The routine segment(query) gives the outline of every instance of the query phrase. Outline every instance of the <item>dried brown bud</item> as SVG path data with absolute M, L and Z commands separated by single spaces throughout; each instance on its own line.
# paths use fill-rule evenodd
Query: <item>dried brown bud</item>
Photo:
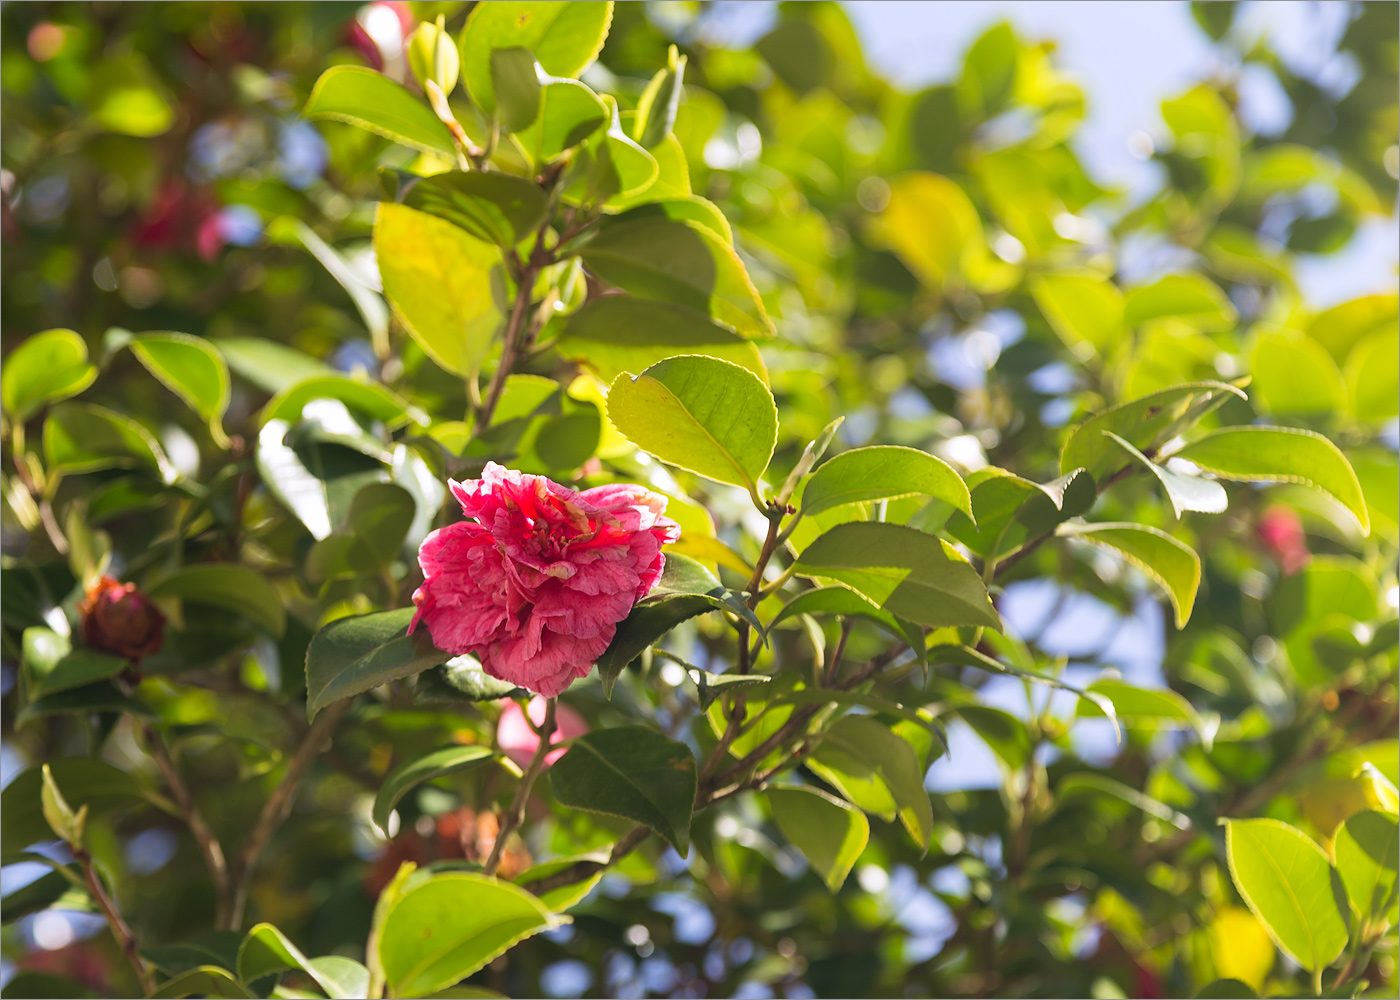
M 80 606 L 82 616 L 81 629 L 84 643 L 88 646 L 135 662 L 162 649 L 165 618 L 152 602 L 131 583 L 124 584 L 103 575 L 89 588 Z

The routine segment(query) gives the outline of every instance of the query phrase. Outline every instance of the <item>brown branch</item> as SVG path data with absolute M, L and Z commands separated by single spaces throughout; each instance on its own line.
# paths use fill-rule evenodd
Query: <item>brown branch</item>
M 81 844 L 73 846 L 73 856 L 83 871 L 90 894 L 102 911 L 110 928 L 122 951 L 132 966 L 145 994 L 150 994 L 155 987 L 151 973 L 140 956 L 137 940 L 105 889 L 96 871 L 91 854 Z
M 215 889 L 217 902 L 216 926 L 226 926 L 232 901 L 230 893 L 231 886 L 226 858 L 219 842 L 208 825 L 179 773 L 178 769 L 159 733 L 148 722 L 142 728 L 148 752 L 155 761 L 190 831 L 197 843 Z
M 543 878 L 526 884 L 522 887 L 538 896 L 557 888 L 586 880 L 618 863 L 650 835 L 651 829 L 639 823 L 614 844 L 608 858 L 604 861 L 580 861 Z
M 345 699 L 334 704 L 321 712 L 296 749 L 281 781 L 266 802 L 231 872 L 232 900 L 223 929 L 236 930 L 241 928 L 254 869 L 261 854 L 273 834 L 289 815 L 301 780 L 315 758 L 319 755 L 335 729 L 350 707 L 351 699 Z
M 509 837 L 523 822 L 529 797 L 534 784 L 543 769 L 545 760 L 550 750 L 550 741 L 556 729 L 556 717 L 557 697 L 546 698 L 545 716 L 538 730 L 539 740 L 528 766 L 518 786 L 511 806 L 501 822 L 491 851 L 483 867 L 483 873 L 491 877 L 497 869 L 506 843 Z

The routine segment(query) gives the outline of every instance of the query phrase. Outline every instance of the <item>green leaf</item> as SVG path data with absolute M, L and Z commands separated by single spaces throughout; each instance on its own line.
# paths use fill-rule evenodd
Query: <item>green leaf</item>
M 1124 294 L 1110 281 L 1097 273 L 1050 273 L 1031 280 L 1030 287 L 1033 298 L 1055 333 L 1083 360 L 1103 350 L 1121 337 L 1124 330 Z
M 759 480 L 766 469 L 777 440 L 777 407 L 769 390 L 752 372 L 716 358 L 687 355 L 661 361 L 634 377 L 624 372 L 612 382 L 607 402 L 609 419 L 624 436 L 661 460 L 720 482 L 743 486 L 760 505 Z
M 618 626 L 612 641 L 596 663 L 606 696 L 610 698 L 617 678 L 629 663 L 678 624 L 698 615 L 715 609 L 715 604 L 703 595 L 676 595 L 638 604 Z
M 1222 512 L 1228 507 L 1228 499 L 1223 487 L 1218 482 L 1200 477 L 1179 473 L 1153 462 L 1127 441 L 1110 431 L 1105 430 L 1104 434 L 1118 444 L 1140 464 L 1147 468 L 1163 485 L 1178 520 L 1184 510 L 1217 513 Z
M 173 976 L 201 965 L 214 965 L 232 971 L 237 968 L 237 955 L 244 937 L 239 931 L 210 931 L 173 944 L 143 948 L 142 956 L 163 973 Z
M 765 791 L 774 820 L 784 835 L 803 855 L 833 893 L 839 890 L 869 839 L 869 822 L 861 811 L 818 789 L 801 786 L 772 786 Z
M 149 994 L 149 998 L 179 998 L 192 997 L 231 998 L 235 1000 L 250 1000 L 256 996 L 226 971 L 216 966 L 206 965 L 193 968 L 172 977 Z
M 766 675 L 716 674 L 691 666 L 686 669 L 687 675 L 696 686 L 698 702 L 702 711 L 706 711 L 719 699 L 740 689 L 764 685 L 770 682 L 772 678 Z
M 475 658 L 468 655 L 455 656 L 443 664 L 428 669 L 419 676 L 415 690 L 415 699 L 426 702 L 474 702 L 499 700 L 521 690 L 514 684 L 492 677 L 485 672 Z
M 313 716 L 320 710 L 337 701 L 446 662 L 452 655 L 436 649 L 426 628 L 417 629 L 411 637 L 405 633 L 416 609 L 403 609 L 340 619 L 325 626 L 314 635 L 307 650 L 306 671 L 309 715 Z
M 419 784 L 498 760 L 508 769 L 512 769 L 498 753 L 487 747 L 476 745 L 448 747 L 436 750 L 402 764 L 384 778 L 374 801 L 371 816 L 376 825 L 387 835 L 389 816 L 403 796 Z
M 96 379 L 97 369 L 89 363 L 86 343 L 76 332 L 65 329 L 53 329 L 28 337 L 6 357 L 0 373 L 0 402 L 13 419 L 24 420 L 46 404 L 68 398 L 84 391 Z
M 529 50 L 547 74 L 559 77 L 575 77 L 596 58 L 607 35 L 612 16 L 612 2 L 580 2 L 506 0 L 473 7 L 459 40 L 464 83 L 474 103 L 488 115 L 496 111 L 497 103 L 491 69 L 491 52 L 495 49 L 521 47 Z
M 1348 940 L 1347 924 L 1338 906 L 1342 888 L 1323 851 L 1301 831 L 1271 818 L 1242 820 L 1225 820 L 1227 853 L 1233 881 L 1245 901 L 1282 950 L 1307 971 L 1325 969 L 1340 955 Z
M 837 455 L 818 468 L 806 485 L 802 498 L 803 514 L 815 514 L 830 508 L 850 503 L 920 494 L 944 501 L 973 519 L 971 499 L 967 486 L 956 472 L 942 460 L 916 449 L 896 446 L 873 446 L 850 450 Z
M 425 414 L 380 384 L 340 375 L 323 375 L 304 378 L 283 389 L 268 402 L 259 415 L 259 422 L 264 425 L 273 420 L 282 420 L 293 423 L 302 418 L 305 404 L 318 399 L 339 400 L 352 410 L 369 418 L 383 421 L 390 429 L 397 429 L 411 422 L 426 426 L 429 420 Z
M 97 405 L 78 403 L 61 403 L 52 409 L 44 422 L 43 447 L 49 468 L 66 473 L 86 473 L 115 467 L 140 469 L 151 473 L 167 484 L 175 483 L 179 476 L 150 432 L 135 421 L 115 411 Z
M 578 252 L 586 268 L 603 281 L 641 297 L 682 305 L 701 311 L 744 336 L 771 336 L 776 332 L 760 298 L 735 250 L 708 228 L 695 222 L 643 215 L 609 225 Z
M 1346 387 L 1336 363 L 1322 346 L 1310 338 L 1294 331 L 1278 331 L 1259 334 L 1251 354 L 1250 365 L 1256 402 L 1264 412 L 1309 415 L 1331 414 L 1343 409 L 1346 402 Z
M 1259 996 L 1253 988 L 1243 981 L 1232 978 L 1220 978 L 1212 981 L 1204 986 L 1195 995 L 1196 1000 L 1253 1000 Z M 1214 5 L 1207 5 L 1207 10 L 1215 11 Z
M 1201 575 L 1200 559 L 1193 549 L 1162 531 L 1148 526 L 1123 522 L 1106 522 L 1091 524 L 1063 524 L 1057 530 L 1057 534 L 1114 550 L 1161 586 L 1166 593 L 1174 609 L 1177 628 L 1182 628 L 1190 617 Z
M 1080 468 L 1049 483 L 1042 484 L 1014 475 L 994 466 L 972 473 L 968 478 L 973 508 L 977 516 L 975 524 L 961 512 L 951 509 L 946 525 L 948 532 L 982 558 L 1002 558 L 1053 529 L 1058 523 L 1089 513 L 1097 498 L 1094 479 Z
M 1373 424 L 1382 423 L 1400 414 L 1400 330 L 1391 329 L 1365 338 L 1351 353 L 1344 368 L 1351 415 L 1358 421 Z
M 83 834 L 88 811 L 86 805 L 82 805 L 75 811 L 66 800 L 52 774 L 51 768 L 46 764 L 41 766 L 41 779 L 40 794 L 41 812 L 53 833 L 75 849 L 83 845 Z
M 148 60 L 140 52 L 128 52 L 103 60 L 93 70 L 87 84 L 93 120 L 102 128 L 111 132 L 143 138 L 150 138 L 165 133 L 175 121 L 175 112 Z
M 682 856 L 688 854 L 691 817 L 697 786 L 695 762 L 690 749 L 652 729 L 639 726 L 625 726 L 593 731 L 576 739 L 570 750 L 551 767 L 551 783 L 556 799 L 565 806 L 623 817 L 645 824 L 676 848 Z
M 237 955 L 237 975 L 242 982 L 249 982 L 289 969 L 299 970 L 307 974 L 331 1000 L 347 1000 L 368 995 L 369 971 L 356 961 L 336 956 L 309 960 L 286 936 L 270 923 L 260 923 L 250 929 Z
M 1017 770 L 1025 766 L 1033 749 L 1030 734 L 1024 722 L 1003 710 L 981 705 L 967 705 L 956 708 L 957 714 L 1010 769 Z
M 1109 795 L 1127 803 L 1155 818 L 1171 824 L 1181 830 L 1190 829 L 1192 825 L 1188 816 L 1125 784 L 1100 774 L 1080 772 L 1068 775 L 1060 781 L 1056 789 L 1056 796 L 1062 800 L 1078 794 L 1096 793 Z
M 1165 318 L 1179 319 L 1205 331 L 1227 330 L 1235 324 L 1238 317 L 1235 309 L 1223 291 L 1210 280 L 1197 273 L 1167 274 L 1151 284 L 1136 288 L 1127 293 L 1124 311 L 1124 320 L 1127 326 L 1134 327 L 1153 320 Z
M 960 284 L 970 263 L 976 268 L 987 255 L 981 219 L 967 194 L 953 181 L 937 174 L 915 171 L 894 178 L 889 187 L 889 202 L 872 223 L 870 234 L 874 240 L 890 248 L 922 284 L 937 291 L 947 284 Z M 1015 268 L 996 268 L 1015 276 Z
M 574 855 L 556 858 L 532 867 L 515 878 L 515 884 L 527 888 L 533 883 L 580 862 L 593 862 L 599 865 L 598 870 L 590 877 L 548 890 L 538 895 L 540 902 L 554 913 L 562 913 L 584 899 L 600 881 L 604 873 L 609 852 L 603 851 L 587 855 Z
M 420 151 L 442 155 L 455 159 L 457 152 L 451 133 L 426 104 L 404 87 L 372 69 L 353 66 L 335 66 L 323 73 L 315 85 L 302 113 L 306 118 L 344 121 Z
M 1088 690 L 1108 698 L 1112 703 L 1119 721 L 1125 726 L 1154 728 L 1165 723 L 1189 727 L 1201 734 L 1208 750 L 1210 745 L 1206 727 L 1193 705 L 1178 693 L 1169 689 L 1153 689 L 1137 687 L 1119 680 L 1103 679 L 1090 684 Z M 1096 702 L 1080 701 L 1077 708 L 1077 715 L 1091 717 L 1106 715 Z
M 933 819 L 931 803 L 924 787 L 924 774 L 918 755 L 909 743 L 872 717 L 849 715 L 839 719 L 821 735 L 819 744 L 808 761 L 812 770 L 835 787 L 849 800 L 866 811 L 891 821 L 897 815 L 917 844 L 926 851 L 932 832 Z
M 517 46 L 502 48 L 493 48 L 490 52 L 490 75 L 500 121 L 507 132 L 516 132 L 527 128 L 536 121 L 540 110 L 541 82 L 537 74 L 535 60 L 529 49 Z
M 505 318 L 505 288 L 500 249 L 439 218 L 399 205 L 380 203 L 376 216 L 374 240 L 385 292 L 399 319 L 433 360 L 450 373 L 472 377 L 478 373 Z
M 149 794 L 133 775 L 97 758 L 87 757 L 62 757 L 54 759 L 47 765 L 68 799 L 89 808 L 91 816 L 140 801 Z M 42 768 L 36 765 L 19 774 L 0 793 L 0 838 L 7 852 L 18 849 L 39 841 L 53 839 L 41 807 Z
M 141 335 L 131 344 L 133 353 L 152 374 L 207 422 L 216 443 L 225 448 L 230 445 L 222 426 L 222 418 L 230 399 L 230 376 L 223 358 L 207 340 L 181 333 L 150 333 Z
M 305 526 L 314 538 L 320 540 L 328 537 L 346 513 L 353 498 L 363 486 L 388 478 L 382 462 L 337 445 L 295 441 L 294 431 L 305 429 L 305 422 L 291 429 L 285 420 L 275 419 L 267 422 L 258 436 L 257 465 L 262 482 Z M 354 424 L 347 411 L 342 407 L 345 423 Z
M 1328 494 L 1348 509 L 1356 518 L 1364 533 L 1370 533 L 1370 519 L 1359 481 L 1345 455 L 1326 437 L 1310 431 L 1287 428 L 1253 427 L 1230 427 L 1215 430 L 1177 450 L 1172 456 L 1188 460 L 1217 476 L 1234 481 L 1297 483 Z
M 608 106 L 587 86 L 574 80 L 562 78 L 552 78 L 542 83 L 540 112 L 534 124 L 513 137 L 536 165 L 552 162 L 564 153 L 587 140 L 603 126 L 610 124 L 611 116 Z
M 233 564 L 202 564 L 183 567 L 162 578 L 146 589 L 149 597 L 178 597 L 185 601 L 210 605 L 238 614 L 264 629 L 275 637 L 280 637 L 285 630 L 286 612 L 281 596 L 266 578 L 252 569 Z
M 633 137 L 644 147 L 651 148 L 660 144 L 672 131 L 683 90 L 684 73 L 687 61 L 686 56 L 680 56 L 675 44 L 668 47 L 667 66 L 654 75 L 638 102 Z
M 815 587 L 800 593 L 785 604 L 766 626 L 769 633 L 782 621 L 800 614 L 853 616 L 861 616 L 876 622 L 892 634 L 908 643 L 923 658 L 923 634 L 921 629 L 879 608 L 856 591 L 843 586 Z
M 24 630 L 22 637 L 22 668 L 24 672 L 26 697 L 32 701 L 47 695 L 80 687 L 116 676 L 127 668 L 127 662 L 121 658 L 86 649 L 72 650 L 70 640 L 44 627 L 31 627 Z
M 769 375 L 756 344 L 711 321 L 705 314 L 683 306 L 624 295 L 608 295 L 590 301 L 570 317 L 556 346 L 564 357 L 583 362 L 609 384 L 622 373 L 641 371 L 661 361 L 680 355 L 702 355 L 727 361 L 750 371 L 766 384 Z
M 373 557 L 378 565 L 387 566 L 400 556 L 404 541 L 416 513 L 416 504 L 411 494 L 402 487 L 391 483 L 373 483 L 360 488 L 351 504 L 346 522 L 358 540 Z
M 1337 833 L 1334 842 L 1336 866 L 1343 882 L 1354 914 L 1361 921 L 1375 921 L 1381 919 L 1393 904 L 1400 860 L 1400 829 L 1396 815 L 1375 810 L 1364 810 L 1349 817 Z
M 978 574 L 954 548 L 943 540 L 906 526 L 874 522 L 850 522 L 836 525 L 806 548 L 796 562 L 800 574 L 836 580 L 893 614 L 919 624 L 934 627 L 963 625 L 986 626 L 1000 630 L 1000 619 Z
M 1205 415 L 1221 405 L 1232 395 L 1244 398 L 1244 393 L 1234 386 L 1216 381 L 1206 381 L 1175 386 L 1108 409 L 1092 416 L 1077 426 L 1067 440 L 1061 455 L 1061 471 L 1067 473 L 1077 468 L 1086 468 L 1099 483 L 1129 462 L 1118 445 L 1104 435 L 1104 431 L 1112 431 L 1152 458 L 1163 443 L 1193 426 Z
M 406 191 L 402 202 L 408 207 L 448 221 L 480 240 L 511 248 L 537 231 L 547 220 L 548 198 L 540 187 L 528 180 L 499 172 L 454 172 L 416 180 Z
M 372 344 L 378 356 L 387 356 L 389 345 L 389 314 L 383 299 L 377 291 L 367 286 L 341 253 L 327 243 L 313 230 L 299 219 L 287 217 L 275 221 L 268 229 L 275 234 L 281 225 L 285 225 L 295 237 L 323 266 L 348 294 L 361 316 L 370 335 Z
M 334 370 L 307 354 L 267 339 L 251 337 L 220 338 L 212 342 L 220 351 L 233 372 L 270 394 L 275 394 L 310 376 L 337 374 Z
M 471 975 L 519 941 L 566 922 L 553 914 L 535 897 L 517 886 L 482 875 L 462 871 L 434 875 L 415 885 L 411 883 L 386 911 L 376 948 L 391 997 L 420 997 L 446 988 Z
M 0 923 L 9 924 L 25 916 L 51 908 L 89 912 L 100 912 L 97 905 L 86 892 L 76 888 L 73 879 L 81 880 L 83 875 L 79 867 L 74 864 L 66 867 L 67 875 L 59 871 L 51 871 L 5 896 L 0 905 Z M 24 861 L 35 856 L 30 854 Z M 11 992 L 7 985 L 7 993 Z
M 646 218 L 665 218 L 675 221 L 695 223 L 709 230 L 720 240 L 732 247 L 734 242 L 732 228 L 726 216 L 713 202 L 696 195 L 681 197 L 670 195 L 662 197 L 662 192 L 651 188 L 641 196 L 643 203 L 627 208 L 619 218 L 618 222 Z M 670 142 L 657 148 L 656 152 L 664 158 Z M 615 199 L 611 205 L 623 208 Z

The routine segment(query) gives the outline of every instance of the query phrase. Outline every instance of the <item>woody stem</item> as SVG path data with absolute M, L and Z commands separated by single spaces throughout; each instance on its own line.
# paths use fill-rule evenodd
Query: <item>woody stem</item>
M 545 716 L 539 728 L 539 740 L 525 773 L 520 782 L 510 808 L 503 818 L 490 854 L 483 867 L 484 875 L 493 876 L 498 868 L 507 839 L 523 822 L 527 805 L 532 788 L 542 770 L 550 748 L 550 740 L 556 729 L 556 717 L 557 698 L 547 698 Z

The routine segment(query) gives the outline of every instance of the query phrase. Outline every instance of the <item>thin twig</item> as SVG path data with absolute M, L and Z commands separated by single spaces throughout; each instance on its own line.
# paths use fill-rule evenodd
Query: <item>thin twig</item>
M 142 728 L 148 752 L 155 761 L 185 821 L 197 843 L 215 889 L 217 902 L 216 927 L 226 925 L 231 904 L 229 871 L 223 849 L 199 810 L 161 736 L 150 724 L 146 722 Z
M 526 884 L 522 887 L 538 896 L 557 888 L 583 881 L 618 863 L 650 835 L 651 829 L 639 823 L 615 843 L 606 861 L 580 861 L 548 876 Z
M 523 822 L 529 797 L 534 784 L 543 769 L 545 760 L 550 750 L 550 741 L 556 729 L 556 714 L 557 698 L 547 698 L 545 716 L 539 728 L 539 740 L 526 771 L 519 784 L 510 808 L 503 818 L 490 854 L 483 867 L 484 874 L 491 876 L 497 870 L 507 839 Z
M 227 921 L 222 929 L 237 930 L 241 927 L 253 873 L 260 855 L 273 834 L 290 814 L 298 786 L 312 762 L 319 754 L 350 706 L 351 700 L 345 698 L 321 712 L 296 749 L 281 781 L 266 802 L 232 870 L 231 879 L 233 890 Z
M 149 994 L 154 990 L 154 982 L 149 970 L 140 956 L 137 940 L 105 889 L 96 871 L 91 854 L 80 844 L 73 847 L 73 856 L 83 871 L 90 894 L 100 907 L 117 942 L 135 971 L 144 993 Z

